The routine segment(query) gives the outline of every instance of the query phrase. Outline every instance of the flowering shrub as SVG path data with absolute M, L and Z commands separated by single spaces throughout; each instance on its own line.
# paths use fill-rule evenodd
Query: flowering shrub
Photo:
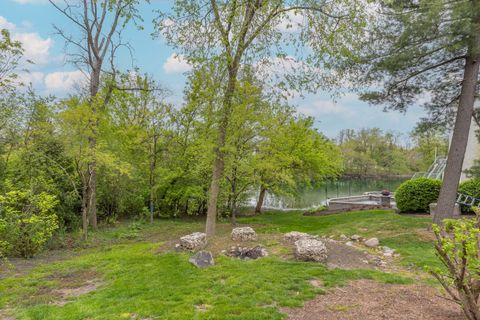
M 35 195 L 27 191 L 12 191 L 0 197 L 0 252 L 17 255 L 27 258 L 33 257 L 37 253 L 42 250 L 45 243 L 52 237 L 54 232 L 58 227 L 58 221 L 57 216 L 54 211 L 55 206 L 59 203 L 56 197 L 43 192 Z

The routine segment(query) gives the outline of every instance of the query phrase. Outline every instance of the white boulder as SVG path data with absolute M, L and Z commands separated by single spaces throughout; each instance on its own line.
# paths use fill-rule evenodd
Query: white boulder
M 233 229 L 231 235 L 231 239 L 235 241 L 256 241 L 257 239 L 257 235 L 255 231 L 250 227 L 239 227 Z
M 195 251 L 203 249 L 207 244 L 207 240 L 206 235 L 205 233 L 197 232 L 184 236 L 180 238 L 180 243 L 176 246 L 178 249 L 190 251 Z
M 317 239 L 313 239 L 303 238 L 295 242 L 295 256 L 298 260 L 305 261 L 325 262 L 327 258 L 327 249 L 323 241 Z

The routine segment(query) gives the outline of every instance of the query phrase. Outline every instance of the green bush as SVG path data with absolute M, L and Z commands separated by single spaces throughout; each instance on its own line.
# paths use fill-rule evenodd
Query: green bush
M 429 204 L 437 201 L 440 191 L 442 181 L 428 178 L 418 178 L 416 179 L 408 180 L 400 185 L 395 194 L 396 203 L 401 212 L 429 212 Z
M 473 197 L 476 198 L 480 198 L 480 178 L 475 178 L 473 179 L 467 180 L 461 183 L 459 187 L 459 192 Z M 466 206 L 462 206 L 462 211 L 465 212 L 471 211 L 471 208 Z
M 58 219 L 53 210 L 58 203 L 56 197 L 43 192 L 35 195 L 27 191 L 11 191 L 0 197 L 0 225 L 3 230 L 0 234 L 0 244 L 8 254 L 19 255 L 26 258 L 30 258 L 43 249 L 44 244 L 52 237 L 54 232 L 58 227 Z

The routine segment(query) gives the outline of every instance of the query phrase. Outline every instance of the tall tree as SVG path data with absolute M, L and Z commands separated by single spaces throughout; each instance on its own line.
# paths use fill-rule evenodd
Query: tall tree
M 88 84 L 88 101 L 91 113 L 88 132 L 89 150 L 88 165 L 86 171 L 83 192 L 84 203 L 82 215 L 84 219 L 88 216 L 92 226 L 95 230 L 97 226 L 97 161 L 96 152 L 98 128 L 98 108 L 102 108 L 105 104 L 105 97 L 98 96 L 101 85 L 102 75 L 106 68 L 105 63 L 106 59 L 110 59 L 110 73 L 115 73 L 114 60 L 116 51 L 127 44 L 121 42 L 121 33 L 129 21 L 141 19 L 136 8 L 139 0 L 101 0 L 95 1 L 79 0 L 74 3 L 66 0 L 62 4 L 57 1 L 49 0 L 52 5 L 72 23 L 80 32 L 76 35 L 67 34 L 61 27 L 56 27 L 57 32 L 65 41 L 67 46 L 71 46 L 70 59 L 79 69 L 87 74 Z M 86 221 L 84 221 L 84 236 L 87 237 Z
M 20 42 L 12 40 L 9 31 L 5 29 L 0 29 L 0 90 L 4 91 L 8 87 L 12 86 L 12 81 L 17 78 L 17 73 L 16 75 L 15 70 L 18 66 L 19 62 L 23 55 L 23 50 Z
M 339 148 L 332 142 L 327 139 L 313 127 L 313 118 L 291 115 L 283 109 L 272 118 L 273 125 L 265 131 L 258 144 L 253 165 L 258 183 L 261 187 L 255 211 L 259 213 L 263 205 L 264 198 L 267 191 L 276 194 L 296 194 L 298 190 L 309 188 L 313 184 L 322 182 L 328 178 L 336 178 L 342 171 L 342 158 Z
M 357 83 L 364 88 L 369 84 L 376 89 L 363 92 L 362 98 L 376 104 L 382 104 L 391 109 L 403 111 L 422 100 L 429 113 L 430 117 L 424 120 L 430 124 L 445 125 L 454 121 L 453 131 L 443 183 L 434 220 L 438 225 L 444 218 L 452 216 L 467 143 L 469 129 L 474 111 L 474 101 L 479 89 L 478 85 L 480 58 L 480 0 L 463 1 L 427 0 L 414 1 L 406 0 L 379 4 L 370 10 L 374 15 L 364 33 L 365 46 L 359 51 L 360 55 L 352 61 L 343 61 L 347 67 L 354 66 L 352 72 Z M 362 38 L 358 36 L 358 42 L 362 44 Z
M 172 14 L 162 13 L 156 23 L 160 33 L 164 34 L 168 43 L 181 50 L 190 62 L 200 64 L 213 61 L 225 67 L 225 80 L 222 88 L 221 116 L 218 126 L 217 141 L 214 150 L 215 155 L 209 192 L 206 231 L 209 237 L 215 234 L 218 198 L 225 165 L 225 147 L 227 139 L 227 132 L 232 112 L 232 103 L 237 83 L 237 78 L 244 65 L 286 57 L 289 45 L 296 46 L 298 39 L 308 41 L 303 34 L 296 34 L 296 37 L 284 37 L 289 33 L 279 27 L 283 23 L 291 27 L 292 16 L 298 15 L 304 18 L 307 31 L 312 30 L 321 31 L 315 35 L 317 48 L 323 48 L 324 52 L 332 43 L 331 39 L 335 32 L 349 31 L 355 25 L 338 2 L 325 1 L 243 0 L 226 1 L 218 0 L 184 0 L 175 2 Z M 297 71 L 302 70 L 304 65 L 300 63 Z M 320 28 L 311 28 L 312 25 L 323 26 Z M 315 83 L 311 79 L 302 83 Z

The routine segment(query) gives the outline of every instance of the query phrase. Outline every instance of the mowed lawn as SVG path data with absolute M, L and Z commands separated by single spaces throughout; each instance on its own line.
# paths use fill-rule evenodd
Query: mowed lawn
M 175 252 L 163 248 L 181 235 L 204 229 L 201 221 L 160 220 L 151 225 L 124 225 L 99 231 L 92 235 L 91 247 L 79 250 L 71 257 L 54 262 L 42 263 L 43 259 L 38 259 L 38 265 L 21 275 L 4 277 L 0 282 L 0 318 L 11 319 L 236 319 L 285 319 L 280 310 L 282 306 L 301 306 L 304 301 L 324 292 L 328 288 L 344 284 L 347 280 L 364 278 L 393 283 L 410 283 L 414 281 L 407 275 L 389 274 L 371 270 L 329 270 L 319 263 L 297 262 L 271 250 L 272 256 L 254 261 L 243 261 L 219 255 L 215 257 L 216 266 L 200 270 L 188 262 L 189 254 Z M 400 264 L 414 264 L 419 267 L 436 262 L 427 230 L 430 221 L 429 217 L 400 216 L 390 211 L 369 211 L 348 213 L 323 217 L 305 217 L 298 213 L 272 212 L 240 219 L 240 224 L 249 224 L 263 235 L 278 235 L 290 231 L 301 231 L 321 235 L 334 236 L 355 234 L 378 237 L 381 243 L 397 250 L 402 256 Z M 221 247 L 231 228 L 226 222 L 219 225 L 219 238 L 211 242 L 210 246 Z M 262 242 L 269 249 L 280 246 L 278 241 Z M 320 279 L 324 287 L 318 288 L 310 284 L 311 279 Z M 93 288 L 82 293 L 82 288 Z

